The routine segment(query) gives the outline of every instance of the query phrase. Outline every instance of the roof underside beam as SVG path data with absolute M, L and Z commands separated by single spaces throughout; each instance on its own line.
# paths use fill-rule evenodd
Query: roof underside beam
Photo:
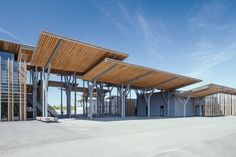
M 94 77 L 93 77 L 92 81 L 93 79 L 93 81 L 98 79 L 113 69 L 118 65 L 116 64 L 113 65 L 107 69 L 103 71 Z
M 179 77 L 175 77 L 161 82 L 157 85 L 161 85 L 172 81 L 178 78 Z
M 152 73 L 154 72 L 150 71 L 138 77 L 133 78 L 135 79 L 130 80 L 123 84 L 126 86 L 132 84 L 133 84 L 137 81 L 139 81 L 145 78 L 151 74 Z
M 53 52 L 50 57 L 46 64 L 45 65 L 46 70 L 47 69 L 49 65 L 52 61 L 55 56 L 59 51 L 63 42 L 60 38 L 56 45 L 54 50 L 53 51 Z

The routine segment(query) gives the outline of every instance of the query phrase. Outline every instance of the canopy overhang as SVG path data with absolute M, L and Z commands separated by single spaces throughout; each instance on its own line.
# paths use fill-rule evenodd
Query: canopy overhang
M 202 86 L 191 90 L 186 92 L 183 92 L 182 95 L 194 97 L 205 97 L 209 95 L 212 95 L 218 93 L 222 93 L 236 95 L 236 89 L 220 85 L 214 84 L 209 84 Z
M 103 82 L 108 84 L 121 85 L 125 86 L 129 85 L 134 88 L 154 88 L 168 91 L 176 89 L 195 83 L 200 82 L 201 80 L 188 77 L 176 74 L 166 72 L 149 68 L 127 63 L 107 58 L 104 60 L 84 75 L 83 74 L 82 79 L 89 81 Z
M 129 56 L 126 54 L 107 49 L 96 46 L 76 40 L 71 39 L 50 33 L 46 32 L 42 32 L 40 36 L 31 61 L 31 66 L 40 67 L 38 68 L 47 67 L 50 62 L 51 64 L 52 73 L 53 71 L 64 74 L 64 71 L 68 73 L 73 72 L 79 75 L 84 74 L 91 69 L 100 62 L 106 58 L 110 58 L 118 60 L 123 60 Z
M 18 43 L 10 42 L 11 41 L 0 40 L 0 51 L 4 51 L 14 53 L 16 56 L 18 61 L 26 62 L 30 62 L 31 60 L 32 55 L 34 50 L 34 47 Z

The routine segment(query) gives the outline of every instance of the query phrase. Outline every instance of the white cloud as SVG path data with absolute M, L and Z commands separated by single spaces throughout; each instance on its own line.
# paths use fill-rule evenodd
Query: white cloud
M 120 3 L 118 3 L 118 5 L 120 9 L 125 16 L 128 20 L 131 20 L 130 15 L 129 16 L 127 9 L 124 7 L 125 6 Z
M 15 40 L 19 41 L 20 42 L 25 43 L 25 41 L 21 38 L 13 33 L 7 30 L 0 27 L 0 33 L 4 34 L 14 39 Z
M 222 24 L 222 26 L 218 24 L 217 24 L 219 16 L 220 18 L 222 14 L 225 9 L 225 5 L 224 5 L 219 1 L 214 0 L 216 1 L 212 1 L 209 3 L 205 4 L 200 7 L 189 21 L 190 28 L 196 29 L 197 28 L 212 28 L 221 29 L 226 27 Z
M 165 53 L 170 46 L 170 44 L 167 33 L 166 28 L 162 21 L 159 19 L 149 19 L 142 14 L 141 8 L 136 8 L 132 11 L 126 9 L 126 5 L 123 3 L 109 3 L 105 2 L 107 3 L 95 3 L 95 5 L 105 17 L 106 15 L 110 21 L 124 34 L 136 39 L 139 37 L 139 41 L 144 47 L 146 51 L 143 53 L 150 54 L 158 60 L 156 61 L 164 61 L 166 56 L 165 57 Z M 111 12 L 111 8 L 113 9 Z
M 230 45 L 228 47 L 220 48 L 222 49 L 217 48 L 214 44 L 209 41 L 205 41 L 197 44 L 196 49 L 198 52 L 195 52 L 190 55 L 191 59 L 193 59 L 192 64 L 195 66 L 191 69 L 193 70 L 187 75 L 190 75 L 194 77 L 203 77 L 210 74 L 213 69 L 218 65 L 229 60 L 235 55 L 236 51 L 236 42 L 234 42 Z
M 144 16 L 144 15 L 139 12 L 137 14 L 137 21 L 141 30 L 142 35 L 143 33 L 143 37 L 144 43 L 148 49 L 146 50 L 150 53 L 158 58 L 158 60 L 164 61 L 165 59 L 165 57 L 162 52 L 166 50 L 168 43 L 169 45 L 169 40 L 167 35 L 166 33 L 165 26 L 160 20 L 154 21 L 148 21 Z

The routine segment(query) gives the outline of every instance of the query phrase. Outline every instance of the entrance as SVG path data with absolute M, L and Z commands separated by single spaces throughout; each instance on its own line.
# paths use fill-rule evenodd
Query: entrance
M 164 106 L 160 106 L 160 116 L 163 117 L 164 115 Z
M 195 114 L 196 116 L 200 116 L 199 105 L 196 105 L 195 110 Z

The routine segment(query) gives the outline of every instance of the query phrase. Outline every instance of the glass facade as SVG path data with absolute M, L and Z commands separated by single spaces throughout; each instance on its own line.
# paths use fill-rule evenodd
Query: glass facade
M 14 60 L 15 59 L 15 55 L 12 53 L 1 51 L 0 52 L 0 56 L 2 60 L 9 60 L 7 59 L 11 60 Z
M 26 96 L 25 98 L 26 92 L 26 64 L 20 62 L 14 61 L 14 54 L 9 53 L 0 51 L 0 121 L 7 121 L 20 120 L 24 119 L 26 107 L 25 108 L 26 100 Z
M 227 94 L 223 93 L 219 93 L 211 95 L 205 97 L 204 102 L 204 108 L 203 115 L 206 116 L 221 116 L 232 115 L 236 115 L 236 96 L 234 95 Z

